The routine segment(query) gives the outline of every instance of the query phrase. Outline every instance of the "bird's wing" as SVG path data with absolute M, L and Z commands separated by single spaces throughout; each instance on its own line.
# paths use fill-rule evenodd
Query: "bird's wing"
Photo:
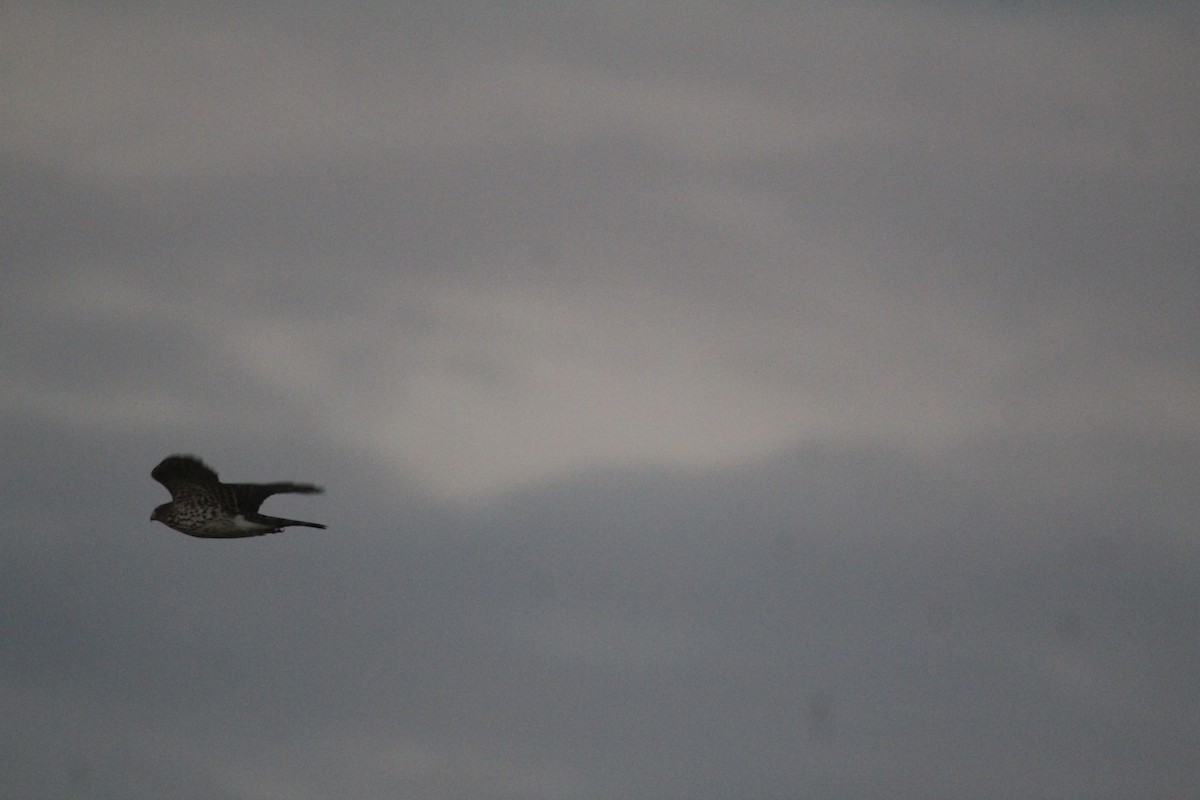
M 192 456 L 174 455 L 166 458 L 152 470 L 151 477 L 168 489 L 174 499 L 179 499 L 180 495 L 193 493 L 197 489 L 204 489 L 210 492 L 219 484 L 217 473 L 208 467 L 200 460 Z
M 302 484 L 286 482 L 267 484 L 224 484 L 223 488 L 232 493 L 236 509 L 242 512 L 250 513 L 257 512 L 265 499 L 270 496 L 282 493 L 314 494 L 324 491 L 319 487 L 309 484 Z

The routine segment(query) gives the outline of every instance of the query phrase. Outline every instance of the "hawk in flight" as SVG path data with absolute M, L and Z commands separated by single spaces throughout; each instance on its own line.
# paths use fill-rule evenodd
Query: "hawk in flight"
M 280 532 L 285 526 L 302 526 L 325 529 L 323 524 L 267 516 L 257 513 L 266 497 L 281 493 L 313 494 L 321 492 L 322 488 L 309 484 L 285 483 L 259 484 L 229 484 L 220 482 L 217 473 L 193 456 L 173 455 L 166 458 L 153 469 L 151 477 L 166 487 L 171 494 L 172 501 L 156 507 L 150 519 L 158 521 L 182 533 L 201 538 L 240 538 Z

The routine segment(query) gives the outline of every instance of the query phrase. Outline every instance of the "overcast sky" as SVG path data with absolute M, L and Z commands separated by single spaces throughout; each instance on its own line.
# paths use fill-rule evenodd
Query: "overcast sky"
M 801 4 L 601 3 L 5 3 L 0 16 L 0 431 L 4 533 L 0 540 L 0 795 L 7 797 L 244 800 L 343 798 L 738 800 L 760 798 L 1191 798 L 1200 782 L 1200 225 L 1200 13 L 1188 3 L 965 2 L 838 3 Z M 273 497 L 263 510 L 330 525 L 237 541 L 191 539 L 147 519 L 167 493 L 148 474 L 169 453 L 196 453 L 230 481 L 314 481 L 326 495 Z

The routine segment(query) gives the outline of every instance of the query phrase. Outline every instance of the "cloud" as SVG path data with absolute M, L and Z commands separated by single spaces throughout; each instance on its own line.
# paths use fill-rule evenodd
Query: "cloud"
M 5 291 L 0 297 L 0 414 L 5 422 L 6 525 L 0 694 L 9 728 L 6 793 L 245 797 L 334 795 L 720 797 L 789 793 L 802 784 L 815 796 L 1186 796 L 1196 782 L 1192 621 L 1197 405 L 1195 73 L 1189 11 L 984 4 L 843 4 L 727 12 L 665 2 L 652 8 L 483 5 L 135 9 L 18 4 L 6 15 L 8 124 L 0 141 Z M 219 545 L 177 536 L 145 520 L 164 494 L 147 473 L 162 456 L 180 451 L 200 454 L 231 481 L 308 479 L 328 487 L 313 515 L 332 527 Z

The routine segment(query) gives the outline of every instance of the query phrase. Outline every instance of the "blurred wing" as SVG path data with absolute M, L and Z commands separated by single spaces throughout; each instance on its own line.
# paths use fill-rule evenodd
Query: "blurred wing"
M 265 499 L 270 496 L 283 493 L 312 494 L 323 492 L 322 488 L 309 484 L 301 484 L 287 482 L 268 484 L 222 484 L 223 496 L 227 496 L 232 500 L 234 510 L 249 513 L 257 512 Z
M 208 467 L 200 460 L 192 456 L 174 455 L 166 458 L 152 470 L 151 477 L 168 489 L 175 501 L 182 496 L 193 495 L 199 492 L 210 495 L 219 483 L 217 473 Z

